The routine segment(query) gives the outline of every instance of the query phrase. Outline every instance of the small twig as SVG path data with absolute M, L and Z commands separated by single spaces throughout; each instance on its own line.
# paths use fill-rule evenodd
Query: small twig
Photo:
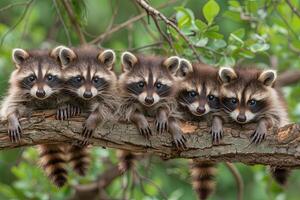
M 2 12 L 15 6 L 26 5 L 29 3 L 27 2 L 16 2 L 18 3 L 13 3 L 1 8 L 0 7 L 0 12 Z
M 128 51 L 135 52 L 139 51 L 143 49 L 151 48 L 155 47 L 159 47 L 164 43 L 160 41 L 152 44 L 145 45 L 143 46 L 130 49 L 128 49 Z
M 235 179 L 237 187 L 238 192 L 237 196 L 237 200 L 243 200 L 244 188 L 244 184 L 243 179 L 241 175 L 237 169 L 234 165 L 235 164 L 233 164 L 229 162 L 225 162 L 225 164 L 230 171 L 233 175 Z
M 68 0 L 64 0 L 62 1 L 61 1 L 65 8 L 72 24 L 79 38 L 81 44 L 85 44 L 86 42 L 84 35 L 81 29 L 80 25 L 77 20 L 72 8 L 72 6 Z
M 99 41 L 103 40 L 103 37 L 106 37 L 120 30 L 137 21 L 138 21 L 144 17 L 147 16 L 147 13 L 142 13 L 138 15 L 118 25 L 114 27 L 110 30 L 107 32 L 103 33 L 96 38 L 89 42 L 89 44 L 95 44 L 99 43 Z M 158 7 L 158 9 L 161 9 L 166 7 L 175 2 L 177 1 L 173 1 L 165 3 Z
M 291 9 L 294 14 L 296 14 L 300 19 L 300 13 L 297 9 L 297 8 L 293 6 L 290 0 L 286 0 L 286 2 Z
M 165 22 L 167 26 L 169 26 L 173 28 L 185 41 L 191 49 L 199 62 L 201 62 L 200 56 L 198 55 L 197 51 L 194 46 L 191 42 L 177 26 L 165 16 L 157 10 L 149 5 L 145 0 L 136 0 L 137 3 L 150 15 L 154 18 L 158 18 Z
M 16 23 L 7 30 L 3 35 L 0 42 L 0 47 L 2 46 L 5 39 L 7 35 L 17 27 L 21 22 L 26 15 L 27 12 L 30 6 L 33 2 L 35 0 L 30 0 L 26 2 L 25 5 L 26 5 L 23 12 L 21 16 Z
M 63 26 L 66 37 L 67 37 L 68 45 L 71 46 L 72 44 L 70 35 L 65 23 L 59 8 L 57 4 L 57 0 L 53 0 L 53 3 L 55 7 L 56 11 L 60 21 Z

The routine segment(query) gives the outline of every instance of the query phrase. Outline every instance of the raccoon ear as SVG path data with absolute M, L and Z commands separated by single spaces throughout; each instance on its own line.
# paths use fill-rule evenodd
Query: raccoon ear
M 173 75 L 175 75 L 179 67 L 180 62 L 180 58 L 176 56 L 172 56 L 168 58 L 163 62 L 163 64 Z
M 59 57 L 60 61 L 63 66 L 67 65 L 71 62 L 77 57 L 74 51 L 69 48 L 65 47 L 62 47 L 59 52 Z
M 115 52 L 112 50 L 109 49 L 104 51 L 98 55 L 98 60 L 105 65 L 108 69 L 112 69 L 112 67 L 115 61 L 116 55 L 115 57 Z
M 259 75 L 258 80 L 261 81 L 264 85 L 268 86 L 272 86 L 275 81 L 277 77 L 277 72 L 274 70 L 265 70 Z
M 122 53 L 121 57 L 122 69 L 124 72 L 129 71 L 131 70 L 138 61 L 138 58 L 137 60 L 136 56 L 129 52 L 126 52 Z
M 59 60 L 59 55 L 60 51 L 62 48 L 66 48 L 66 47 L 61 45 L 59 46 L 58 46 L 51 50 L 50 55 L 52 58 Z
M 21 67 L 19 65 L 23 63 L 28 57 L 29 59 L 29 54 L 28 52 L 24 50 L 19 48 L 16 48 L 12 50 L 12 57 L 13 61 L 16 65 L 17 68 Z
M 182 58 L 181 60 L 180 58 L 180 64 L 176 74 L 176 76 L 183 77 L 184 77 L 188 74 L 192 72 L 193 72 L 193 68 L 191 62 L 186 59 Z
M 220 78 L 223 83 L 228 83 L 237 78 L 237 75 L 233 68 L 227 67 L 222 67 L 220 68 L 218 73 Z

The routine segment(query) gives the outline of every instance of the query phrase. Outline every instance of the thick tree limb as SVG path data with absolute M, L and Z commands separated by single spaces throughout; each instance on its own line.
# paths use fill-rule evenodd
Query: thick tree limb
M 249 144 L 249 137 L 252 133 L 253 125 L 249 125 L 245 127 L 230 124 L 225 125 L 224 132 L 225 137 L 220 145 L 212 145 L 208 127 L 206 123 L 192 124 L 184 123 L 182 129 L 186 133 L 187 143 L 187 149 L 183 151 L 177 150 L 172 144 L 170 135 L 166 133 L 161 135 L 154 134 L 149 141 L 139 135 L 135 127 L 130 124 L 114 123 L 111 122 L 104 124 L 102 128 L 98 128 L 93 138 L 90 140 L 93 145 L 128 150 L 135 152 L 152 153 L 168 159 L 180 157 L 183 158 L 196 158 L 200 160 L 208 160 L 219 162 L 241 162 L 247 164 L 256 164 L 273 165 L 289 167 L 300 167 L 300 125 L 296 124 L 292 124 L 278 130 L 275 128 L 270 130 L 265 142 L 257 146 Z M 83 118 L 74 118 L 72 121 L 60 122 L 53 118 L 54 113 L 48 112 L 34 114 L 29 120 L 25 118 L 21 119 L 23 130 L 23 137 L 20 144 L 12 144 L 8 139 L 5 121 L 0 124 L 0 150 L 25 146 L 29 146 L 48 143 L 71 143 L 80 138 L 79 134 L 81 131 Z M 278 137 L 274 135 L 278 132 Z M 189 132 L 194 134 L 187 134 Z
M 277 82 L 279 86 L 286 86 L 294 84 L 300 82 L 300 70 L 288 70 L 288 71 L 281 73 L 279 77 L 278 78 Z

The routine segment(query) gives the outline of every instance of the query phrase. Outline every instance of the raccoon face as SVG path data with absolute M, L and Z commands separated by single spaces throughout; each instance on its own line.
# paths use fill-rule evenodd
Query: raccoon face
M 223 83 L 221 91 L 222 99 L 222 104 L 225 111 L 229 113 L 230 117 L 234 120 L 239 123 L 247 123 L 252 121 L 258 118 L 266 112 L 269 108 L 270 103 L 268 103 L 272 101 L 272 91 L 275 91 L 272 87 L 276 79 L 276 71 L 270 70 L 261 71 L 257 69 L 235 69 L 224 67 L 219 70 L 219 75 L 220 79 Z
M 59 57 L 61 61 L 63 67 L 64 79 L 66 83 L 65 86 L 68 91 L 74 94 L 83 99 L 88 100 L 98 96 L 104 95 L 111 90 L 116 81 L 116 77 L 113 71 L 113 65 L 115 61 L 115 55 L 114 51 L 110 50 L 103 50 L 93 49 L 85 50 L 83 49 L 73 50 L 65 47 L 60 50 Z
M 199 65 L 195 64 L 192 66 L 190 62 L 184 59 L 181 59 L 179 69 L 177 72 L 177 76 L 181 77 L 179 89 L 177 95 L 177 100 L 182 106 L 187 107 L 192 114 L 196 116 L 203 116 L 211 111 L 215 111 L 220 109 L 219 93 L 219 83 L 217 77 L 217 70 L 212 67 L 204 65 Z
M 123 72 L 120 77 L 120 81 L 124 91 L 128 94 L 127 95 L 136 99 L 142 104 L 148 107 L 150 107 L 165 99 L 171 97 L 173 90 L 173 76 L 177 69 L 179 64 L 179 58 L 175 56 L 164 59 L 156 57 L 144 56 L 139 56 L 137 57 L 129 52 L 124 52 L 121 59 Z
M 17 48 L 12 51 L 12 58 L 15 65 L 17 69 L 14 73 L 14 79 L 16 79 L 18 85 L 24 93 L 24 95 L 29 94 L 33 97 L 42 100 L 47 98 L 51 96 L 51 95 L 60 91 L 62 82 L 62 73 L 60 65 L 58 61 L 58 53 L 61 46 L 54 48 L 51 52 L 40 51 L 36 51 L 28 52 L 22 49 Z

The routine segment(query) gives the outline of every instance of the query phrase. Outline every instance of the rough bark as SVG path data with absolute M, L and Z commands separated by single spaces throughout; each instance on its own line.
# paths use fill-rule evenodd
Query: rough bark
M 217 145 L 212 145 L 208 127 L 206 123 L 183 123 L 182 128 L 187 139 L 187 150 L 177 150 L 172 144 L 172 139 L 170 135 L 166 133 L 160 135 L 155 134 L 147 141 L 143 136 L 139 135 L 134 125 L 130 124 L 107 122 L 103 126 L 98 128 L 94 136 L 90 139 L 91 145 L 128 150 L 135 152 L 152 153 L 160 156 L 166 159 L 177 158 L 196 158 L 200 160 L 204 160 L 208 159 L 212 161 L 222 162 L 226 161 L 233 162 L 241 162 L 247 164 L 255 164 L 272 165 L 290 167 L 300 167 L 300 125 L 296 124 L 291 124 L 279 129 L 273 128 L 269 131 L 266 141 L 259 145 L 253 145 L 249 143 L 249 138 L 253 130 L 254 124 L 242 127 L 234 124 L 225 124 L 224 133 L 224 137 L 221 144 Z M 33 114 L 30 118 L 22 118 L 21 122 L 23 129 L 23 137 L 20 144 L 12 144 L 9 140 L 5 122 L 0 123 L 0 150 L 49 143 L 71 143 L 80 138 L 80 134 L 84 118 L 75 118 L 70 121 L 65 121 L 61 122 L 54 119 L 54 113 L 50 111 Z

